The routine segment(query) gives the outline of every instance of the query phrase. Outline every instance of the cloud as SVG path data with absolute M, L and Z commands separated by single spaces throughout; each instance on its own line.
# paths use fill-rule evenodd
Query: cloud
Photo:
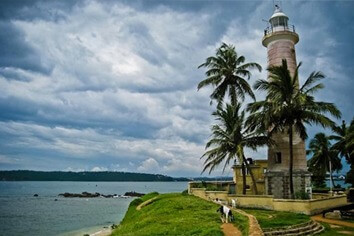
M 143 172 L 149 172 L 156 173 L 158 172 L 160 167 L 159 168 L 159 163 L 153 158 L 149 158 L 147 159 L 140 163 L 142 164 L 137 168 L 138 171 Z
M 68 167 L 63 170 L 63 171 L 78 172 L 82 172 L 87 170 L 84 169 L 76 168 Z
M 222 4 L 211 2 L 201 2 L 187 3 L 183 1 L 171 2 L 125 2 L 88 0 L 84 1 L 47 1 L 5 2 L 0 12 L 0 44 L 5 46 L 0 48 L 0 152 L 2 159 L 1 169 L 17 168 L 45 170 L 65 169 L 80 170 L 91 170 L 95 168 L 126 171 L 143 170 L 178 176 L 199 175 L 204 161 L 199 159 L 204 152 L 204 146 L 210 135 L 210 126 L 215 122 L 210 114 L 214 108 L 208 105 L 211 88 L 204 88 L 197 92 L 196 87 L 205 72 L 196 68 L 223 42 L 235 44 L 237 51 L 251 61 L 256 61 L 266 68 L 266 50 L 261 44 L 264 24 L 260 19 L 269 17 L 272 11 L 271 4 L 264 2 L 226 2 Z M 343 51 L 342 41 L 346 33 L 338 39 L 329 26 L 333 23 L 322 3 L 318 11 L 311 11 L 311 3 L 288 3 L 286 10 L 291 20 L 295 20 L 301 41 L 297 47 L 298 58 L 304 62 L 301 78 L 313 70 L 323 70 L 329 77 L 326 90 L 320 98 L 338 103 L 347 120 L 352 114 L 350 68 L 342 66 L 335 51 Z M 261 149 L 257 152 L 246 151 L 247 156 L 261 158 L 266 157 L 266 149 Z M 267 73 L 264 69 L 262 73 L 253 72 L 252 85 L 257 78 L 265 78 Z M 302 18 L 297 18 L 298 7 L 303 13 Z M 263 94 L 257 92 L 257 98 L 262 98 Z M 317 129 L 309 129 L 313 134 Z M 214 174 L 221 174 L 220 169 Z
M 18 162 L 19 160 L 20 159 L 14 158 L 10 158 L 6 156 L 2 155 L 0 155 L 0 163 L 3 164 L 13 164 Z
M 0 21 L 0 55 L 1 53 L 0 62 L 0 67 L 14 67 L 32 71 L 45 73 L 49 73 L 52 68 L 52 65 L 48 64 L 41 60 L 40 53 L 33 48 L 33 47 L 26 43 L 25 34 L 10 22 L 6 21 Z
M 100 167 L 96 166 L 92 168 L 91 171 L 98 172 L 106 171 L 109 169 L 105 167 Z

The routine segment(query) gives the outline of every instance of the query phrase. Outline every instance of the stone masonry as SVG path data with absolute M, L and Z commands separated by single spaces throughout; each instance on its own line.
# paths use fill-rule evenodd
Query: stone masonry
M 275 199 L 280 199 L 284 198 L 286 199 L 290 197 L 289 184 L 289 172 L 285 171 L 281 171 L 277 172 L 271 171 L 273 172 L 267 172 L 266 175 L 266 180 L 265 182 L 267 191 L 266 194 L 269 195 L 273 195 Z M 306 187 L 310 186 L 311 180 L 311 176 L 309 172 L 305 171 L 297 171 L 293 172 L 293 180 L 295 192 L 301 191 L 305 191 Z

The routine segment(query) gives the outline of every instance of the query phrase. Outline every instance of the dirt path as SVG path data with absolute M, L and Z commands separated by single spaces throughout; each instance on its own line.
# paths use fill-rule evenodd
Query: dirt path
M 332 219 L 323 218 L 322 215 L 316 215 L 311 217 L 312 220 L 317 221 L 323 222 L 336 225 L 344 226 L 354 228 L 354 223 L 352 223 L 344 221 Z
M 221 227 L 222 230 L 225 236 L 242 236 L 241 230 L 240 232 L 232 223 L 223 223 Z
M 247 216 L 249 220 L 249 236 L 262 236 L 264 235 L 262 230 L 259 225 L 257 220 L 254 216 L 243 211 L 239 209 L 232 209 L 235 211 L 239 213 L 240 214 Z
M 142 210 L 140 209 L 147 205 L 154 201 L 158 196 L 155 197 L 143 202 L 136 207 L 136 210 Z

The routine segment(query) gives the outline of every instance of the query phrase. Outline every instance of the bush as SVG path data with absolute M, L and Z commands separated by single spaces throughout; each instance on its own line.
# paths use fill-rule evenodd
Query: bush
M 295 193 L 295 198 L 298 199 L 307 200 L 305 199 L 310 199 L 310 197 L 308 193 L 304 191 L 300 191 Z
M 311 181 L 315 188 L 325 188 L 326 186 L 325 180 L 325 176 L 323 175 L 315 175 L 315 174 L 311 177 Z M 313 171 L 312 172 L 313 174 Z
M 207 192 L 208 191 L 226 191 L 226 186 L 222 186 L 221 184 L 209 183 L 208 183 L 204 181 L 196 183 L 194 183 L 190 186 L 193 188 L 205 188 Z
M 188 190 L 187 189 L 183 191 L 182 192 L 183 197 L 184 196 L 188 195 Z
M 224 187 L 219 185 L 210 185 L 206 187 L 206 191 L 226 191 L 225 185 Z
M 218 187 L 216 186 L 208 186 L 206 189 L 206 191 L 220 191 Z
M 191 187 L 194 188 L 205 188 L 205 187 L 203 183 L 193 183 Z
M 137 206 L 143 202 L 144 201 L 140 198 L 136 198 L 138 199 L 134 199 L 130 204 L 130 206 Z
M 111 227 L 111 229 L 116 229 L 118 226 L 116 224 L 112 224 Z
M 153 192 L 149 193 L 141 197 L 142 202 L 146 201 L 159 195 L 159 193 L 157 192 Z
M 351 186 L 354 186 L 354 167 L 353 169 L 354 164 L 352 164 L 350 169 L 347 173 L 346 176 L 345 183 L 351 184 Z

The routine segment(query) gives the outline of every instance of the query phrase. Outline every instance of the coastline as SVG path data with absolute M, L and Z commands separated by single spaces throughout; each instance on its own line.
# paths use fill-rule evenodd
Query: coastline
M 130 203 L 134 198 L 68 198 L 62 198 L 58 197 L 58 193 L 73 192 L 99 192 L 103 194 L 109 194 L 113 193 L 122 194 L 133 190 L 137 192 L 147 193 L 153 191 L 162 193 L 169 192 L 180 192 L 186 189 L 187 182 L 59 182 L 42 182 L 34 181 L 14 182 L 0 181 L 0 202 L 2 209 L 0 216 L 4 221 L 0 226 L 0 232 L 7 232 L 6 235 L 20 235 L 43 236 L 49 235 L 68 236 L 82 236 L 85 234 L 108 235 L 106 227 L 110 228 L 112 224 L 118 225 L 125 215 Z M 24 224 L 18 225 L 18 221 L 23 221 Z M 38 197 L 33 196 L 38 193 Z
M 91 236 L 107 236 L 111 235 L 112 231 L 113 230 L 109 227 L 110 228 L 105 228 L 92 234 L 88 234 Z
M 111 235 L 112 232 L 111 225 L 103 225 L 101 226 L 97 226 L 85 228 L 80 229 L 59 234 L 59 236 L 81 236 L 85 235 L 96 236 L 107 236 Z

